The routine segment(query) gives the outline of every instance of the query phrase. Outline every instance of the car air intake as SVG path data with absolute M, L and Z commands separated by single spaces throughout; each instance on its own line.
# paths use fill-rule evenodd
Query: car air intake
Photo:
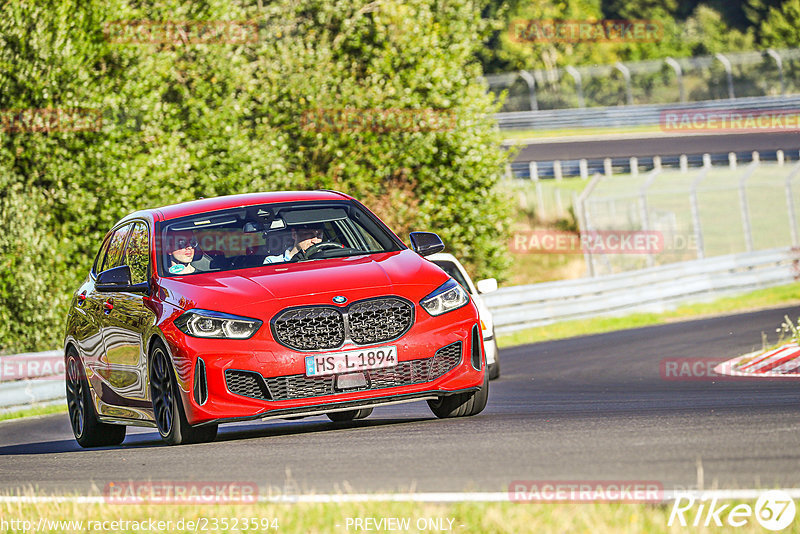
M 229 391 L 235 394 L 266 400 L 286 400 L 331 395 L 339 392 L 335 389 L 336 379 L 335 375 L 319 377 L 308 377 L 304 375 L 291 375 L 265 378 L 257 372 L 227 370 L 226 381 Z M 462 342 L 458 341 L 437 350 L 433 357 L 398 362 L 397 366 L 390 368 L 376 369 L 364 371 L 368 384 L 359 390 L 370 390 L 410 385 L 432 381 L 452 370 L 462 362 Z
M 230 392 L 238 395 L 265 400 L 271 400 L 271 397 L 261 374 L 253 371 L 234 370 L 228 369 L 225 373 L 226 384 Z
M 194 399 L 199 405 L 204 405 L 208 398 L 208 391 L 205 365 L 203 359 L 198 358 L 195 368 L 193 389 Z
M 474 369 L 480 370 L 482 366 L 481 343 L 480 331 L 478 325 L 474 325 L 472 329 L 471 340 L 471 364 Z

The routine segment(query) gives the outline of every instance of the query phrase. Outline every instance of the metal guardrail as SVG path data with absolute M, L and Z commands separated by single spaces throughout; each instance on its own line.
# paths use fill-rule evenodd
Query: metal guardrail
M 797 279 L 800 252 L 789 247 L 783 248 L 683 262 L 606 276 L 502 288 L 483 297 L 492 312 L 497 333 L 506 333 L 521 329 L 546 325 L 561 321 L 600 316 L 619 315 L 634 312 L 659 312 L 675 305 L 790 283 Z
M 546 130 L 580 128 L 602 128 L 659 125 L 663 114 L 670 111 L 682 111 L 693 110 L 714 111 L 744 109 L 754 112 L 763 111 L 793 111 L 800 110 L 800 96 L 786 96 L 784 97 L 755 97 L 672 104 L 622 106 L 513 112 L 498 113 L 494 115 L 501 130 Z
M 0 411 L 13 411 L 25 408 L 35 404 L 40 404 L 65 399 L 64 366 L 63 352 L 58 350 L 52 350 L 35 353 L 28 353 L 4 356 L 0 357 Z

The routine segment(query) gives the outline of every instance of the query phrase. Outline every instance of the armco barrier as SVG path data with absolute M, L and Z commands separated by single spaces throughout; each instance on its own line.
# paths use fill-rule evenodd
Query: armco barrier
M 800 111 L 800 96 L 785 96 L 783 97 L 753 97 L 685 103 L 681 104 L 639 105 L 532 111 L 510 112 L 496 113 L 495 117 L 501 130 L 532 130 L 536 131 L 581 128 L 598 128 L 644 126 L 658 126 L 665 112 L 696 111 L 748 110 L 748 112 L 771 111 Z
M 492 312 L 497 333 L 506 333 L 521 329 L 545 325 L 560 321 L 600 316 L 619 315 L 634 312 L 658 312 L 678 304 L 710 299 L 722 296 L 789 283 L 797 279 L 800 253 L 790 247 L 683 262 L 599 277 L 502 288 L 483 297 Z
M 24 408 L 34 404 L 38 404 L 61 400 L 65 398 L 65 383 L 63 379 L 63 352 L 58 350 L 52 350 L 36 353 L 28 353 L 5 356 L 0 357 L 0 411 L 11 411 Z

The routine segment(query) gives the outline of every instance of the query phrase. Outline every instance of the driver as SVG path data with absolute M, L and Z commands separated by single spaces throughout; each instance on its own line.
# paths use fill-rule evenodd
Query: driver
M 318 225 L 307 224 L 298 226 L 292 229 L 292 237 L 295 243 L 281 254 L 266 256 L 263 263 L 265 264 L 285 262 L 290 261 L 294 256 L 300 252 L 304 252 L 312 246 L 322 242 L 324 233 L 323 228 Z

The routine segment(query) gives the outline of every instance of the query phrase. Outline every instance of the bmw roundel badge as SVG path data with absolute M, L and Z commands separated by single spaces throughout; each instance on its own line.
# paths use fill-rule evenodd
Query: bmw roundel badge
M 347 298 L 343 296 L 336 296 L 332 299 L 334 303 L 339 304 L 343 304 L 347 302 Z

